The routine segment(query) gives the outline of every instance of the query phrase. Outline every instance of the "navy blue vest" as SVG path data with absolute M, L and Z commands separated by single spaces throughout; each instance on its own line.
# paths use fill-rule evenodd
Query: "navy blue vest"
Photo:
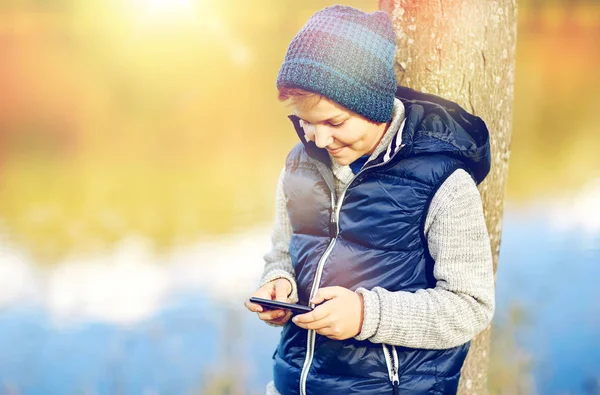
M 287 209 L 293 231 L 289 249 L 297 281 L 300 303 L 307 305 L 314 287 L 341 286 L 349 289 L 382 287 L 390 291 L 415 291 L 436 286 L 433 271 L 434 262 L 429 253 L 423 228 L 429 205 L 434 194 L 447 177 L 460 167 L 471 173 L 477 182 L 481 182 L 489 170 L 490 161 L 488 132 L 482 120 L 467 113 L 455 103 L 400 87 L 396 95 L 405 105 L 407 120 L 401 133 L 403 145 L 387 162 L 383 160 L 384 153 L 361 170 L 347 188 L 337 214 L 332 206 L 333 179 L 328 155 L 311 142 L 298 144 L 288 155 L 284 180 L 284 191 L 288 200 Z M 351 339 L 337 341 L 297 327 L 290 321 L 283 328 L 279 345 L 274 356 L 274 379 L 276 388 L 283 394 L 391 394 L 396 393 L 421 394 L 452 394 L 456 392 L 461 369 L 470 343 L 446 350 L 429 350 L 379 344 Z M 296 122 L 297 133 L 304 136 Z

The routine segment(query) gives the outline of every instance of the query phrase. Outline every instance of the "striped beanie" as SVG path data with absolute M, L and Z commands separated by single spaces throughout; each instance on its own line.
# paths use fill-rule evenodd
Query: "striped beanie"
M 395 34 L 390 19 L 385 12 L 379 11 L 369 14 L 348 6 L 335 5 L 321 10 L 312 16 L 291 42 L 277 78 L 277 87 L 299 88 L 319 94 L 374 122 L 386 122 L 391 119 L 395 92 L 397 87 L 397 82 L 394 70 L 395 42 Z

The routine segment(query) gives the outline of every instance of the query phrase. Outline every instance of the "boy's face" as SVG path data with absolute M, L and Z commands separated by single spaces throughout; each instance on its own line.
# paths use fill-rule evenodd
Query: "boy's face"
M 301 119 L 300 123 L 308 139 L 315 142 L 317 147 L 327 149 L 333 159 L 340 165 L 348 165 L 360 157 L 373 152 L 390 123 L 375 123 L 322 96 L 322 99 L 313 105 L 314 100 L 291 100 L 295 115 Z

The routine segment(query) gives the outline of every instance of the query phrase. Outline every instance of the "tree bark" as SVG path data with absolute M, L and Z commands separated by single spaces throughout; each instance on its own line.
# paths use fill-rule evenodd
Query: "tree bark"
M 396 68 L 399 84 L 418 90 L 435 94 L 456 102 L 485 121 L 491 133 L 492 171 L 479 188 L 481 194 L 494 257 L 494 273 L 496 271 L 499 252 L 505 187 L 510 149 L 515 63 L 517 11 L 516 0 L 379 0 L 379 7 L 391 16 L 397 35 L 397 45 Z M 489 327 L 471 342 L 470 350 L 462 370 L 458 394 L 486 394 L 490 343 Z

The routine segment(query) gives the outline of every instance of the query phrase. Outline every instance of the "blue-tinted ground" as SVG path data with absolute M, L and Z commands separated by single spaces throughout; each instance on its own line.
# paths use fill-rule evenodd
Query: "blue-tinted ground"
M 543 213 L 529 213 L 508 211 L 504 222 L 501 251 L 497 277 L 497 318 L 499 322 L 507 317 L 509 305 L 518 305 L 524 312 L 524 323 L 517 328 L 517 344 L 532 356 L 532 370 L 538 394 L 589 393 L 589 381 L 600 382 L 600 288 L 597 284 L 600 279 L 600 232 L 591 233 L 577 227 L 561 231 L 550 226 Z M 596 394 L 600 390 L 597 386 L 592 393 Z
M 245 393 L 261 393 L 271 376 L 271 356 L 279 335 L 278 329 L 263 325 L 253 314 L 243 311 L 241 300 L 227 305 L 215 302 L 211 297 L 198 291 L 174 294 L 160 311 L 147 320 L 126 326 L 89 321 L 63 327 L 38 305 L 8 305 L 0 308 L 0 393 L 12 390 L 20 394 L 62 395 L 67 394 L 205 394 L 207 386 L 223 377 L 242 383 Z M 497 321 L 502 322 L 507 319 L 509 305 L 516 303 L 524 309 L 528 324 L 517 328 L 517 344 L 533 357 L 532 373 L 539 394 L 584 393 L 583 382 L 592 377 L 600 378 L 600 292 L 600 234 L 585 234 L 575 229 L 561 231 L 550 226 L 544 213 L 520 212 L 508 209 L 503 226 L 503 238 L 497 282 Z

